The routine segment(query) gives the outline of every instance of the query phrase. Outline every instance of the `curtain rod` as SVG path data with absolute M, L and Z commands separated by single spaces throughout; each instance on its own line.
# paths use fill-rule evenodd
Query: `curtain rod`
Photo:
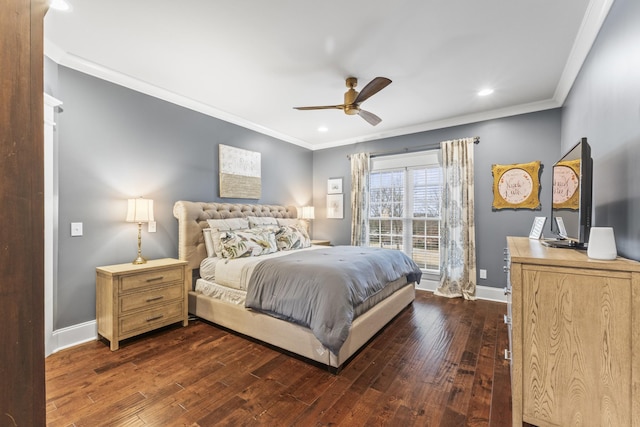
M 370 157 L 376 157 L 386 155 L 404 154 L 418 151 L 422 151 L 424 149 L 433 149 L 434 147 L 430 145 L 423 145 L 425 146 L 410 147 L 412 148 L 406 147 L 400 151 L 376 152 L 370 153 Z M 480 136 L 473 137 L 473 144 L 480 144 L 480 138 Z M 352 154 L 348 154 L 346 157 L 350 160 Z

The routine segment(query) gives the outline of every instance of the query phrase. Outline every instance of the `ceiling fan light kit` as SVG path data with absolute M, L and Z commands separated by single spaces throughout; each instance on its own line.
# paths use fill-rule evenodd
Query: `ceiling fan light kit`
M 380 118 L 374 114 L 360 108 L 360 104 L 390 84 L 392 81 L 385 77 L 376 77 L 370 82 L 359 92 L 355 90 L 357 83 L 357 78 L 349 76 L 346 80 L 346 85 L 349 89 L 344 93 L 344 103 L 339 105 L 316 106 L 302 107 L 294 107 L 294 109 L 303 110 L 336 109 L 342 109 L 346 115 L 359 115 L 370 124 L 374 126 L 381 122 Z

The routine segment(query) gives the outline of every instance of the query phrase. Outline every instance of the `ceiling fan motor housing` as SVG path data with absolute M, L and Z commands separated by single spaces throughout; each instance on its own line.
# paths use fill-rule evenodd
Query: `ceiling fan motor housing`
M 358 92 L 354 89 L 357 85 L 357 78 L 353 77 L 346 78 L 346 85 L 350 89 L 344 93 L 344 112 L 349 115 L 354 115 L 358 114 L 359 110 L 358 106 L 354 102 L 358 96 Z

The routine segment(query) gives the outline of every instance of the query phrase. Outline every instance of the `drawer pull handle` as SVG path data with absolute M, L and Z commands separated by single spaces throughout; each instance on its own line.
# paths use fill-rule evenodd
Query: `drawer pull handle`
M 162 276 L 157 276 L 159 277 L 155 277 L 147 279 L 146 282 L 151 282 L 161 280 L 165 277 Z
M 163 296 L 155 296 L 157 297 L 152 297 L 147 299 L 146 302 L 151 302 L 163 299 L 165 297 Z
M 504 324 L 510 325 L 511 323 L 511 318 L 507 315 L 505 313 L 504 318 Z
M 511 294 L 511 289 L 509 287 L 505 287 L 504 290 L 504 295 L 508 295 Z
M 512 360 L 512 352 L 507 349 L 505 349 L 504 352 L 504 359 L 510 361 Z
M 147 322 L 151 322 L 157 320 L 158 320 L 164 317 L 165 316 L 161 314 L 153 317 L 151 317 L 146 319 Z

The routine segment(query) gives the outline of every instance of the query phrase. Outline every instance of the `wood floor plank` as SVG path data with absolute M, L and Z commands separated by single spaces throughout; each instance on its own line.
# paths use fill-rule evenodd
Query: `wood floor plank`
M 323 426 L 328 425 L 359 426 L 510 426 L 510 365 L 502 358 L 502 349 L 508 346 L 507 330 L 501 319 L 507 305 L 492 302 L 442 298 L 418 290 L 416 300 L 379 333 L 336 375 L 313 364 L 203 321 L 191 321 L 188 327 L 172 326 L 123 342 L 119 351 L 112 352 L 104 341 L 92 342 L 58 352 L 46 359 L 47 401 L 47 423 L 48 427 L 87 426 L 180 426 L 203 427 L 215 425 Z
M 493 373 L 495 360 L 496 356 L 497 324 L 499 316 L 494 314 L 489 314 L 482 334 L 482 344 L 478 354 L 478 358 L 476 365 L 474 381 L 471 390 L 468 408 L 464 411 L 467 415 L 467 425 L 472 426 L 488 426 L 490 418 L 491 398 L 494 387 L 494 377 Z
M 503 313 L 497 311 L 497 341 L 493 369 L 493 386 L 490 405 L 490 427 L 498 427 L 511 425 L 512 420 L 511 393 L 511 388 L 502 386 L 505 384 L 510 384 L 510 364 L 504 357 L 504 350 L 509 348 L 508 335 L 508 328 L 503 319 Z

